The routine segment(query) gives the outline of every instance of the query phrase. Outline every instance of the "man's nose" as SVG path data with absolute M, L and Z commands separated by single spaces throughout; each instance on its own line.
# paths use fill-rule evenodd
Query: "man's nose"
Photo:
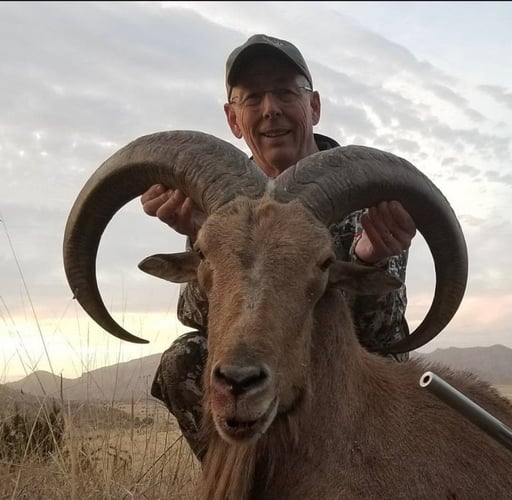
M 278 98 L 274 95 L 272 91 L 266 91 L 263 96 L 261 104 L 262 114 L 265 116 L 273 116 L 277 114 L 281 114 L 282 110 L 281 108 L 281 104 Z

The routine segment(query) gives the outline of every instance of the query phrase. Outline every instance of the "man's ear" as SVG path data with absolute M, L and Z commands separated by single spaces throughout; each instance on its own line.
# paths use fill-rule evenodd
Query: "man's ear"
M 228 103 L 224 103 L 224 109 L 226 116 L 228 124 L 233 134 L 236 138 L 241 139 L 242 137 L 242 133 L 240 127 L 238 126 L 236 113 L 232 105 Z
M 310 99 L 310 103 L 312 110 L 312 121 L 313 125 L 317 125 L 319 123 L 321 112 L 321 107 L 320 96 L 318 92 L 319 91 L 313 91 L 311 94 Z

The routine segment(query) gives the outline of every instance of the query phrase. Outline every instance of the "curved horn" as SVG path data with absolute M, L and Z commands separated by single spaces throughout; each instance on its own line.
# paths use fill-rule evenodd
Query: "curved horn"
M 207 134 L 193 131 L 169 131 L 140 137 L 121 149 L 104 162 L 94 173 L 81 190 L 69 214 L 64 234 L 63 251 L 65 273 L 74 296 L 90 317 L 111 334 L 123 340 L 138 343 L 148 342 L 132 335 L 116 323 L 107 310 L 101 298 L 97 285 L 95 264 L 100 238 L 110 220 L 121 207 L 143 193 L 151 186 L 159 183 L 168 187 L 182 190 L 208 215 L 239 194 L 256 197 L 262 194 L 266 188 L 267 178 L 243 152 L 229 143 Z
M 297 198 L 328 226 L 343 219 L 353 211 L 370 207 L 384 200 L 398 200 L 411 215 L 429 247 L 433 257 L 436 275 L 436 286 L 432 304 L 424 320 L 408 337 L 379 350 L 388 353 L 399 353 L 417 349 L 439 334 L 455 314 L 463 298 L 467 284 L 468 262 L 466 243 L 459 223 L 448 201 L 435 185 L 411 163 L 392 154 L 364 146 L 345 146 L 317 153 L 306 158 L 282 173 L 276 180 L 276 199 L 287 201 Z

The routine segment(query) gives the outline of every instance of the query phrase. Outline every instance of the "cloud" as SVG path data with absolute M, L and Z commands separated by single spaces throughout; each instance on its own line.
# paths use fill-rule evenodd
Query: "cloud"
M 430 83 L 426 85 L 427 89 L 431 91 L 437 96 L 442 99 L 458 107 L 464 108 L 467 104 L 467 100 L 459 95 L 447 86 L 434 83 Z
M 481 84 L 478 88 L 495 99 L 500 103 L 504 104 L 508 107 L 512 108 L 512 91 L 509 90 L 500 86 L 494 85 L 487 85 Z
M 73 313 L 85 321 L 71 297 L 62 266 L 62 241 L 67 215 L 82 186 L 100 164 L 135 137 L 162 130 L 191 129 L 211 133 L 246 150 L 244 143 L 230 135 L 222 107 L 225 100 L 224 73 L 226 55 L 251 34 L 264 32 L 294 41 L 305 54 L 322 101 L 322 118 L 316 130 L 346 144 L 355 143 L 381 148 L 406 158 L 431 178 L 448 198 L 460 220 L 468 241 L 471 279 L 467 290 L 473 304 L 494 300 L 509 308 L 500 298 L 511 294 L 506 272 L 512 239 L 510 226 L 511 148 L 510 86 L 498 69 L 474 76 L 474 67 L 483 64 L 490 68 L 488 58 L 478 60 L 478 47 L 484 42 L 488 53 L 502 54 L 503 40 L 496 42 L 497 30 L 488 29 L 489 36 L 471 46 L 457 45 L 456 61 L 450 59 L 452 45 L 440 39 L 443 27 L 431 13 L 428 31 L 410 8 L 389 3 L 384 10 L 374 4 L 371 9 L 395 23 L 404 20 L 397 31 L 367 13 L 368 5 L 322 2 L 260 2 L 172 2 L 166 5 L 150 2 L 119 2 L 38 3 L 4 2 L 0 4 L 0 42 L 4 48 L 0 76 L 0 213 L 1 319 L 30 317 L 28 292 L 38 315 L 53 317 L 59 331 Z M 107 303 L 116 313 L 174 314 L 178 287 L 142 274 L 135 265 L 148 254 L 183 250 L 184 240 L 155 219 L 143 214 L 138 200 L 131 201 L 114 218 L 103 237 L 98 257 L 98 278 Z M 429 253 L 418 241 L 408 271 L 412 316 L 433 285 Z M 453 324 L 453 339 L 465 341 L 466 323 Z M 473 10 L 454 6 L 443 13 L 461 19 Z M 471 50 L 471 64 L 465 64 L 464 55 Z M 465 308 L 462 317 L 474 319 Z

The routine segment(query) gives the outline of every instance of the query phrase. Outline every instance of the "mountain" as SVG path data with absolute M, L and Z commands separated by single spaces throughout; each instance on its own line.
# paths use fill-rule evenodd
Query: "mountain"
M 80 377 L 73 379 L 62 378 L 45 371 L 37 371 L 18 381 L 4 384 L 5 387 L 21 392 L 35 395 L 40 397 L 45 396 L 60 399 L 62 394 L 65 400 L 130 402 L 131 400 L 140 401 L 151 399 L 150 392 L 151 384 L 157 367 L 160 361 L 161 353 L 93 370 L 85 373 Z
M 101 368 L 85 373 L 81 377 L 73 379 L 64 379 L 44 371 L 37 371 L 18 381 L 4 384 L 4 387 L 28 394 L 39 396 L 50 396 L 60 399 L 60 387 L 65 400 L 92 401 L 110 401 L 123 402 L 153 400 L 150 394 L 151 382 L 162 355 L 156 354 L 126 362 Z M 512 385 L 512 350 L 502 345 L 496 345 L 488 347 L 454 348 L 438 349 L 430 353 L 413 353 L 412 357 L 418 357 L 428 362 L 440 363 L 448 366 L 455 370 L 471 371 L 493 385 Z
M 19 391 L 2 384 L 0 384 L 0 420 L 3 413 L 9 415 L 17 411 L 23 413 L 27 412 L 32 412 L 41 407 L 41 400 L 34 395 Z
M 429 362 L 435 362 L 447 365 L 453 369 L 462 371 L 469 370 L 481 378 L 494 385 L 512 385 L 512 349 L 501 345 L 494 345 L 487 347 L 479 347 L 459 348 L 453 347 L 442 349 L 437 349 L 430 353 L 413 354 Z

